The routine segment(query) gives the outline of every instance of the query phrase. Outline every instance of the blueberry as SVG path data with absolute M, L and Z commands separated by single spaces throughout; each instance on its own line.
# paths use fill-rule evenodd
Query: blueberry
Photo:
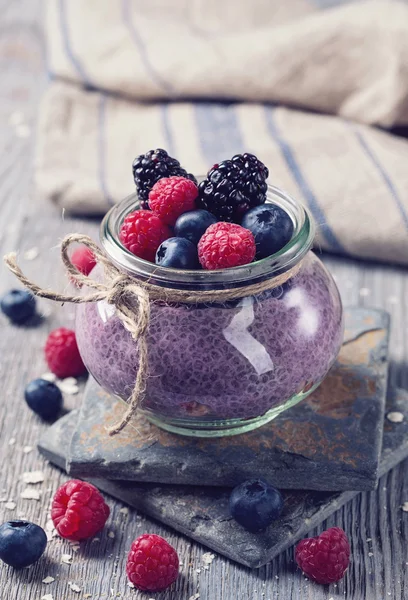
M 28 384 L 25 390 L 25 399 L 29 407 L 36 413 L 45 420 L 52 420 L 56 418 L 60 412 L 62 407 L 63 401 L 62 395 L 60 389 L 53 383 L 44 379 L 39 378 L 32 381 Z
M 259 259 L 267 257 L 281 250 L 290 240 L 293 234 L 293 222 L 287 213 L 279 206 L 272 204 L 264 204 L 251 209 L 244 215 L 241 224 L 244 228 L 248 229 L 253 233 L 256 244 L 256 258 Z
M 188 239 L 194 244 L 197 245 L 200 239 L 209 226 L 217 222 L 218 220 L 213 214 L 203 209 L 197 209 L 182 214 L 177 220 L 175 224 L 175 232 L 176 236 Z
M 283 509 L 283 499 L 279 491 L 262 479 L 253 479 L 245 482 L 235 487 L 231 493 L 229 504 L 232 517 L 241 525 L 246 529 L 254 533 L 260 531 L 265 530 L 274 520 L 278 519 Z
M 156 253 L 155 263 L 163 267 L 168 267 L 180 269 L 198 269 L 199 267 L 197 248 L 192 242 L 184 238 L 178 237 L 174 237 L 166 240 L 160 245 Z
M 13 323 L 22 323 L 28 320 L 35 314 L 36 302 L 35 298 L 31 293 L 26 290 L 20 290 L 16 289 L 8 292 L 1 298 L 0 305 L 2 311 Z
M 18 520 L 4 523 L 0 526 L 0 559 L 10 566 L 17 568 L 27 567 L 35 562 L 42 556 L 47 544 L 47 537 L 44 530 L 36 524 L 26 521 Z

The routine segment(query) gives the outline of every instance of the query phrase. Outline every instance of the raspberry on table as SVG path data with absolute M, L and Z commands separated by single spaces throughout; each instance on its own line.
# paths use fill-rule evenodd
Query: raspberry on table
M 133 542 L 128 556 L 126 568 L 127 575 L 129 579 L 139 590 L 153 592 L 162 591 L 171 585 L 178 578 L 179 564 L 178 556 L 174 548 L 163 538 L 154 534 L 143 534 Z
M 198 193 L 197 185 L 192 181 L 184 177 L 172 176 L 172 177 L 160 179 L 153 187 L 149 194 L 149 208 L 158 215 L 164 223 L 173 226 L 180 215 L 195 208 L 195 203 Z
M 171 231 L 167 225 L 154 213 L 148 210 L 137 210 L 128 214 L 121 225 L 119 237 L 123 245 L 131 252 L 137 256 L 150 262 L 154 262 L 157 249 L 164 240 L 168 239 L 171 235 Z
M 89 483 L 78 480 L 70 480 L 59 488 L 54 496 L 51 509 L 51 517 L 58 534 L 62 537 L 67 539 L 79 541 L 92 537 L 103 528 L 110 514 L 110 510 L 104 499 L 98 489 Z
M 345 533 L 341 528 L 334 527 L 327 530 L 317 537 L 305 539 L 299 542 L 295 551 L 295 558 L 298 565 L 309 578 L 321 584 L 328 584 L 337 582 L 343 577 L 350 563 L 350 547 L 348 539 Z
M 71 260 L 72 264 L 82 273 L 85 275 L 88 275 L 96 265 L 96 260 L 94 255 L 92 251 L 88 247 L 84 246 L 80 246 L 72 253 Z
M 45 356 L 49 368 L 58 378 L 77 377 L 85 372 L 86 368 L 83 362 L 78 349 L 75 333 L 74 331 L 62 327 L 54 330 L 49 334 L 44 348 Z
M 213 214 L 222 221 L 232 221 L 240 223 L 243 216 L 250 208 L 264 203 L 266 199 L 267 186 L 266 181 L 270 171 L 255 155 L 248 153 L 234 155 L 231 160 L 225 160 L 213 166 L 208 173 L 206 178 L 198 186 L 199 193 L 198 206 Z
M 250 263 L 255 259 L 256 247 L 253 234 L 248 230 L 236 224 L 224 222 L 219 222 L 210 226 L 201 238 L 198 245 L 198 250 L 199 260 L 203 268 L 209 270 L 229 268 Z
M 169 156 L 165 150 L 161 149 L 155 149 L 147 152 L 135 158 L 132 165 L 133 176 L 140 203 L 142 209 L 147 209 L 149 192 L 157 181 L 164 177 L 179 176 L 189 179 L 195 183 L 197 182 L 194 176 L 181 167 L 179 161 Z

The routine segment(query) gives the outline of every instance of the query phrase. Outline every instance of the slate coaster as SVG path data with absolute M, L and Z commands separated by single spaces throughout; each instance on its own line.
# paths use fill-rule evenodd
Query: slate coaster
M 230 517 L 228 507 L 229 489 L 220 487 L 161 485 L 89 478 L 91 482 L 105 492 L 207 546 L 211 549 L 249 567 L 260 567 L 295 543 L 326 518 L 359 493 L 357 492 L 283 491 L 285 506 L 282 516 L 263 533 L 254 534 L 247 532 Z M 387 414 L 391 411 L 399 411 L 403 419 L 401 423 L 395 423 L 386 418 L 384 425 L 384 435 L 379 474 L 382 475 L 408 456 L 408 393 L 401 390 L 387 404 Z M 40 442 L 39 449 L 50 461 L 64 469 L 66 465 L 66 441 L 73 432 L 78 418 L 78 413 L 74 411 L 58 421 L 49 429 Z
M 106 427 L 119 420 L 125 404 L 106 393 L 91 378 L 85 393 L 80 418 L 69 450 L 68 469 L 71 476 L 129 480 L 177 484 L 233 486 L 256 473 L 287 489 L 302 489 L 306 487 L 321 490 L 367 490 L 375 488 L 378 476 L 378 461 L 381 448 L 382 426 L 386 387 L 389 320 L 387 313 L 368 309 L 354 308 L 346 311 L 345 341 L 336 365 L 315 393 L 268 424 L 252 432 L 226 438 L 210 439 L 189 438 L 160 430 L 139 415 L 125 431 L 114 437 L 107 436 Z

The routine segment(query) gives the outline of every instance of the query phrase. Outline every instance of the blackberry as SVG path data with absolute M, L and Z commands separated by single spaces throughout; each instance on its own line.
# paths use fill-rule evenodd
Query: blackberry
M 148 197 L 151 189 L 158 180 L 165 177 L 178 176 L 184 177 L 196 183 L 197 182 L 194 176 L 181 167 L 179 161 L 169 156 L 165 150 L 162 149 L 150 150 L 150 151 L 135 158 L 132 165 L 133 176 L 140 203 L 141 209 L 148 209 Z
M 198 206 L 210 212 L 223 221 L 240 222 L 245 212 L 251 208 L 264 203 L 266 199 L 267 186 L 266 181 L 269 174 L 267 167 L 252 154 L 246 153 L 233 156 L 231 160 L 226 160 L 214 165 L 208 173 L 207 178 L 200 183 L 198 187 L 199 192 L 198 201 Z

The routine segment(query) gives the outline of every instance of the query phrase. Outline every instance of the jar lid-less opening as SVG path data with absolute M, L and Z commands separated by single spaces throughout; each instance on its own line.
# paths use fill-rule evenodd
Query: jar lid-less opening
M 139 202 L 136 194 L 132 194 L 116 205 L 106 214 L 101 224 L 100 233 L 100 241 L 105 252 L 115 265 L 126 273 L 139 279 L 148 280 L 152 283 L 167 287 L 181 289 L 202 290 L 230 288 L 248 285 L 276 276 L 294 267 L 305 255 L 311 248 L 315 233 L 314 224 L 307 209 L 284 192 L 273 186 L 268 186 L 266 202 L 277 204 L 285 210 L 292 220 L 294 227 L 293 235 L 290 241 L 278 252 L 268 257 L 243 266 L 226 269 L 210 271 L 206 270 L 182 270 L 159 266 L 138 257 L 127 250 L 120 241 L 119 236 L 120 228 L 126 215 L 139 207 Z

